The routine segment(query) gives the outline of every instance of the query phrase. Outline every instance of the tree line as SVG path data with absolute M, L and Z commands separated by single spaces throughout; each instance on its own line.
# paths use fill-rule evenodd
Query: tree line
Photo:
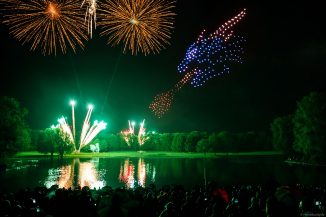
M 272 140 L 275 149 L 282 151 L 289 159 L 306 162 L 315 163 L 326 163 L 326 97 L 325 93 L 312 92 L 308 95 L 303 97 L 297 104 L 296 108 L 293 113 L 285 116 L 275 118 L 271 124 Z
M 211 133 L 196 131 L 191 132 L 175 133 L 147 133 L 148 139 L 143 145 L 139 145 L 135 135 L 130 138 L 130 145 L 127 144 L 120 133 L 115 133 L 117 134 L 103 132 L 98 135 L 97 138 L 93 140 L 91 144 L 98 144 L 100 152 L 140 150 L 149 151 L 162 151 L 185 152 L 239 152 L 261 150 L 269 150 L 273 149 L 268 136 L 264 133 L 249 132 L 243 133 L 231 133 L 226 131 Z M 47 129 L 43 131 L 33 131 L 32 141 L 34 149 L 43 153 L 53 153 L 60 145 L 53 140 L 51 134 L 48 132 L 52 129 Z M 87 146 L 81 150 L 84 152 L 90 152 L 90 146 Z
M 159 151 L 192 152 L 236 152 L 270 150 L 278 150 L 283 152 L 285 156 L 294 159 L 307 162 L 326 162 L 326 98 L 324 93 L 312 92 L 297 102 L 297 105 L 293 113 L 286 116 L 276 117 L 270 125 L 270 131 L 262 132 L 253 132 L 234 133 L 226 131 L 216 132 L 211 133 L 198 131 L 186 132 L 164 133 L 147 133 L 148 139 L 141 147 L 137 142 L 137 138 L 130 138 L 129 146 L 120 133 L 112 134 L 114 133 L 101 132 L 92 143 L 98 144 L 100 152 L 136 150 Z M 23 151 L 36 150 L 42 153 L 59 153 L 62 157 L 64 153 L 72 151 L 71 146 L 67 145 L 69 142 L 62 140 L 62 135 L 57 131 L 50 128 L 43 130 L 31 130 L 26 123 L 27 109 L 21 107 L 18 101 L 13 98 L 7 97 L 0 97 L 0 142 L 0 157 L 2 158 L 13 154 L 19 151 Z M 90 146 L 86 146 L 82 151 L 87 152 L 91 151 Z

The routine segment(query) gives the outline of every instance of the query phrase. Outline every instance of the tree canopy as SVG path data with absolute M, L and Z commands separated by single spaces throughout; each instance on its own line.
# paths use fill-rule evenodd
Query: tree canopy
M 27 109 L 20 106 L 20 103 L 16 99 L 4 96 L 3 95 L 0 99 L 0 158 L 5 157 L 15 153 L 18 151 L 27 149 L 31 142 L 30 130 L 26 123 L 26 117 L 28 113 Z
M 286 156 L 290 156 L 294 154 L 293 145 L 294 140 L 293 131 L 293 115 L 287 115 L 289 116 L 277 117 L 271 124 L 272 141 L 273 145 L 276 150 L 283 151 Z
M 305 160 L 315 162 L 326 162 L 326 109 L 326 97 L 324 93 L 313 92 L 308 95 L 303 97 L 298 103 L 293 119 L 294 145 L 294 149 L 298 152 L 302 154 Z

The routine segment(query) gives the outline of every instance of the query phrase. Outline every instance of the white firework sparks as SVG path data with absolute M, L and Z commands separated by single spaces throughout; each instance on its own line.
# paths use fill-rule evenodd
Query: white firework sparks
M 121 135 L 122 135 L 125 141 L 128 145 L 128 146 L 132 145 L 130 143 L 133 136 L 135 136 L 135 132 L 134 128 L 135 126 L 135 122 L 130 122 L 132 121 L 128 120 L 129 125 L 129 129 L 123 130 L 121 131 Z M 137 138 L 138 142 L 138 143 L 140 146 L 144 144 L 144 143 L 150 138 L 146 136 L 146 129 L 144 128 L 145 118 L 140 124 L 140 126 Z
M 68 136 L 70 142 L 74 145 L 74 150 L 79 153 L 81 149 L 91 143 L 91 142 L 95 137 L 100 132 L 106 128 L 107 123 L 100 121 L 95 120 L 93 125 L 90 124 L 90 119 L 93 109 L 93 105 L 89 105 L 87 113 L 83 123 L 82 130 L 80 136 L 80 141 L 77 148 L 76 140 L 75 127 L 75 123 L 74 110 L 75 102 L 73 101 L 71 102 L 72 108 L 72 114 L 73 128 L 73 132 L 64 117 L 58 119 L 58 123 L 57 127 L 63 132 L 63 136 Z

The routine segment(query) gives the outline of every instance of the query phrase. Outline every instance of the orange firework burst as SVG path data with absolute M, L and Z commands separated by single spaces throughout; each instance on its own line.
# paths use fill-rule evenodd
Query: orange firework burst
M 30 0 L 26 1 L 14 0 L 4 0 L 5 5 L 4 6 L 5 13 L 4 18 L 5 18 L 4 23 L 9 26 L 10 33 L 16 38 L 24 44 L 29 43 L 31 44 L 31 50 L 34 51 L 40 46 L 43 54 L 56 54 L 58 47 L 61 49 L 62 53 L 66 53 L 67 49 L 67 45 L 71 47 L 74 52 L 76 51 L 76 44 L 83 48 L 83 39 L 87 40 L 86 28 L 84 24 L 83 13 L 80 8 L 80 1 L 76 0 Z
M 130 49 L 133 55 L 137 55 L 138 52 L 142 52 L 146 55 L 152 52 L 157 54 L 162 48 L 163 50 L 165 44 L 169 44 L 168 40 L 172 31 L 175 13 L 172 12 L 175 2 L 168 0 L 106 0 L 104 4 L 100 5 L 98 14 L 99 20 L 98 24 L 102 29 L 101 36 L 108 36 L 108 44 L 117 45 L 122 42 L 124 43 L 123 53 Z

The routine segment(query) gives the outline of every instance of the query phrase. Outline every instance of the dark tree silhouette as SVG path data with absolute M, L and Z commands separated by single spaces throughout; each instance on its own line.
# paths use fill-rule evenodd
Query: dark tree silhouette
M 293 145 L 294 140 L 293 131 L 293 115 L 289 115 L 287 116 L 279 117 L 275 119 L 274 120 L 271 124 L 272 142 L 275 149 L 283 152 L 286 157 L 291 156 L 294 154 Z
M 25 108 L 21 107 L 19 103 L 16 99 L 4 96 L 5 97 L 0 97 L 0 154 L 0 158 L 6 157 L 15 153 L 20 150 L 29 149 L 25 147 L 30 146 L 31 142 L 30 130 L 26 123 L 25 119 L 28 112 Z
M 326 98 L 325 93 L 312 92 L 308 95 L 304 96 L 302 100 L 298 102 L 296 111 L 295 112 L 293 120 L 294 128 L 294 148 L 297 152 L 301 153 L 306 161 L 317 162 L 326 162 Z

